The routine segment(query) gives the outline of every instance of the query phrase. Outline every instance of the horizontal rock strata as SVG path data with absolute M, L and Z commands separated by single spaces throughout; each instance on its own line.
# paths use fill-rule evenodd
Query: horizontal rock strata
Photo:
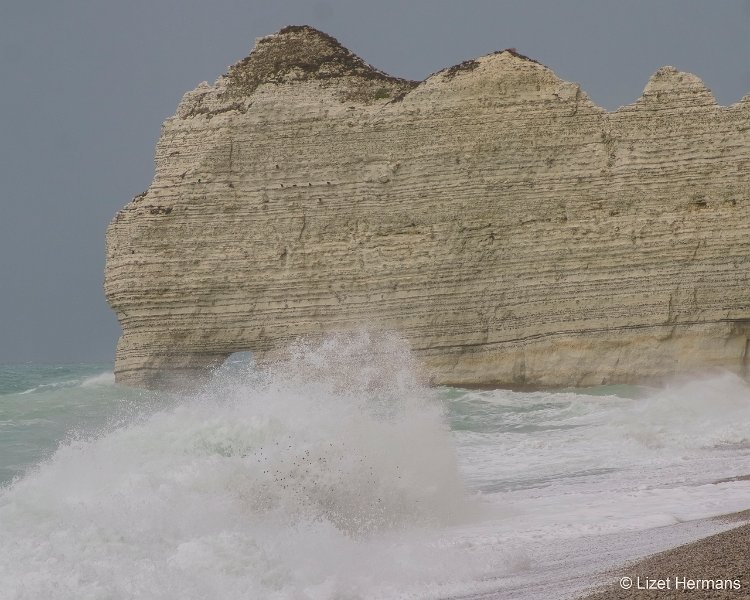
M 717 366 L 745 374 L 750 322 L 750 95 L 735 105 L 721 108 L 699 78 L 667 66 L 654 73 L 638 101 L 610 113 L 593 104 L 578 85 L 560 80 L 550 69 L 511 50 L 483 56 L 437 73 L 418 83 L 391 77 L 367 65 L 332 38 L 309 27 L 291 27 L 258 41 L 253 52 L 211 86 L 204 83 L 184 96 L 174 116 L 165 122 L 156 152 L 156 171 L 152 186 L 117 213 L 107 233 L 106 295 L 123 328 L 115 362 L 118 381 L 150 387 L 206 371 L 234 351 L 250 350 L 260 357 L 300 336 L 365 327 L 401 331 L 437 383 L 514 386 L 578 386 L 643 381 Z

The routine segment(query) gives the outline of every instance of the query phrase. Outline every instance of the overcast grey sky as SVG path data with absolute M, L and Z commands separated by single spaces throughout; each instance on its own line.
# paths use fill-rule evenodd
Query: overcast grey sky
M 153 151 L 162 121 L 173 113 L 182 94 L 202 81 L 214 81 L 232 63 L 247 55 L 255 39 L 289 24 L 310 24 L 326 31 L 375 66 L 395 75 L 419 80 L 441 68 L 509 46 L 553 68 L 564 79 L 580 82 L 594 101 L 609 109 L 634 101 L 655 69 L 668 63 L 701 76 L 722 104 L 734 103 L 750 90 L 750 2 L 745 0 L 377 0 L 127 0 L 28 0 L 4 3 L 0 10 L 0 329 L 0 363 L 111 361 L 119 329 L 102 293 L 105 227 L 117 210 L 149 185 L 153 172 Z

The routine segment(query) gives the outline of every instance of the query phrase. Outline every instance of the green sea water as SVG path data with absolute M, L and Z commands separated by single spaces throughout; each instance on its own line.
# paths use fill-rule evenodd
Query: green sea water
M 596 575 L 626 561 L 713 533 L 718 522 L 697 520 L 748 508 L 750 481 L 735 478 L 747 474 L 750 457 L 750 385 L 728 372 L 693 378 L 656 389 L 611 386 L 585 390 L 535 391 L 473 390 L 425 387 L 417 361 L 400 339 L 374 340 L 364 336 L 330 338 L 317 345 L 300 345 L 283 361 L 261 372 L 248 361 L 224 366 L 196 389 L 171 393 L 138 390 L 115 384 L 111 364 L 0 366 L 0 598 L 16 600 L 191 599 L 357 600 L 469 598 L 544 600 L 578 596 Z
M 134 403 L 144 399 L 144 392 L 113 385 L 112 365 L 105 363 L 89 364 L 44 364 L 0 365 L 0 485 L 5 484 L 49 457 L 63 441 L 79 437 L 95 435 L 107 424 L 132 412 Z

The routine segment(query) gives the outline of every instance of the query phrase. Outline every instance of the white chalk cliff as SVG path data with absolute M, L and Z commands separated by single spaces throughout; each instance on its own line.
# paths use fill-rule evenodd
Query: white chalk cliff
M 378 72 L 326 35 L 310 27 L 290 27 L 258 41 L 252 53 L 211 86 L 204 83 L 184 96 L 175 115 L 165 122 L 157 147 L 154 183 L 117 213 L 107 232 L 106 295 L 122 326 L 116 361 L 117 380 L 134 385 L 157 386 L 206 371 L 234 351 L 251 350 L 260 358 L 299 336 L 367 327 L 402 332 L 436 383 L 512 386 L 561 386 L 644 381 L 716 366 L 745 374 L 750 334 L 750 99 L 722 108 L 699 78 L 667 66 L 654 73 L 638 101 L 610 113 L 593 104 L 578 85 L 560 80 L 550 69 L 513 51 L 499 52 L 441 71 L 418 83 Z

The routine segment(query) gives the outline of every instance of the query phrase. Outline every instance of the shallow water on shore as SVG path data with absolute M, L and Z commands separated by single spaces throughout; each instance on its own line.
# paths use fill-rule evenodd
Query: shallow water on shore
M 712 533 L 723 526 L 694 520 L 748 508 L 750 481 L 718 481 L 746 473 L 750 451 L 750 388 L 728 373 L 654 389 L 617 387 L 571 392 L 472 391 L 424 386 L 406 346 L 396 337 L 332 337 L 318 345 L 297 344 L 288 356 L 263 373 L 242 362 L 220 369 L 210 383 L 187 395 L 145 392 L 118 387 L 106 365 L 0 367 L 0 553 L 0 577 L 10 598 L 220 598 L 339 599 L 469 597 L 491 592 L 498 598 L 563 598 L 594 582 L 593 574 L 619 562 Z

